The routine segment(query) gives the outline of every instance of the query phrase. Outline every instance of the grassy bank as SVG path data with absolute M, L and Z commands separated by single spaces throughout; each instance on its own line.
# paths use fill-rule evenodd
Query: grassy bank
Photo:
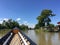
M 8 33 L 11 29 L 0 29 L 0 37 L 1 37 Z

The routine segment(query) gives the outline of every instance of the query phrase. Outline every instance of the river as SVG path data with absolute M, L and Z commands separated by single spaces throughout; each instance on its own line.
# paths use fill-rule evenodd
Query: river
M 37 32 L 34 30 L 27 30 L 29 31 L 25 31 L 25 33 L 29 38 L 30 36 L 30 39 L 34 41 L 37 45 L 60 45 L 60 33 L 48 32 Z
M 48 32 L 37 32 L 34 30 L 27 30 L 29 31 L 24 31 L 25 34 L 33 41 L 38 45 L 60 45 L 60 33 Z M 4 34 L 5 33 L 0 33 L 0 39 Z

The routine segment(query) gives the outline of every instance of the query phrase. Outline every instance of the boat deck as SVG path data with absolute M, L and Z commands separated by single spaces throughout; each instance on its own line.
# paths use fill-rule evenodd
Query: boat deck
M 0 45 L 36 45 L 33 41 L 26 36 L 22 31 L 16 28 L 15 28 L 9 32 L 3 37 L 0 39 Z
M 10 45 L 21 45 L 21 43 L 20 38 L 18 34 L 15 34 L 15 35 L 10 43 Z

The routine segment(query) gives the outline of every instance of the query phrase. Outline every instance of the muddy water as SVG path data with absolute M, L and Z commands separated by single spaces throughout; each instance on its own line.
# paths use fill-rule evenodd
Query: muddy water
M 29 30 L 24 33 L 29 37 L 38 45 L 60 45 L 60 33 L 55 33 L 43 32 L 37 32 L 34 30 Z
M 29 31 L 24 31 L 25 34 L 33 41 L 38 45 L 60 45 L 60 33 L 55 33 L 43 32 L 37 32 L 34 30 L 27 30 Z M 4 32 L 0 32 L 0 38 L 6 34 L 6 30 L 4 34 Z

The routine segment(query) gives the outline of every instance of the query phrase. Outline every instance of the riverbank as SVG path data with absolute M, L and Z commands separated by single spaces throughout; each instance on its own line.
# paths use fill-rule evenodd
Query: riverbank
M 45 29 L 47 30 L 43 29 L 35 29 L 36 32 L 60 32 L 60 30 L 51 30 Z
M 11 29 L 0 29 L 0 38 L 1 38 L 8 33 Z
M 0 29 L 0 35 L 2 33 L 6 33 L 10 31 L 12 29 Z

